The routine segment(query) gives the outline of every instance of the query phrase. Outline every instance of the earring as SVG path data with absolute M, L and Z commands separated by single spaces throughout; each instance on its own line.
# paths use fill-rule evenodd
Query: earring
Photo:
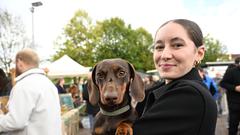
M 198 60 L 200 61 L 195 60 L 194 65 L 196 67 L 200 65 L 201 64 L 201 60 Z

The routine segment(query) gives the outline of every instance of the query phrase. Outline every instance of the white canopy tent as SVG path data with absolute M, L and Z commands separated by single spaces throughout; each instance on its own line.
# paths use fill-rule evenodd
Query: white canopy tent
M 55 61 L 46 67 L 47 71 L 47 76 L 51 78 L 69 77 L 86 76 L 89 72 L 89 68 L 81 65 L 72 59 L 67 55 L 64 55 L 59 59 Z

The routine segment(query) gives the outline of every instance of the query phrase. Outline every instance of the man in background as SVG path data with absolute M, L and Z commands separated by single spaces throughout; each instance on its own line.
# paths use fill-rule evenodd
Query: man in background
M 37 54 L 33 50 L 29 49 L 23 49 L 17 53 L 15 60 L 16 62 L 16 77 L 15 79 L 16 83 L 11 92 L 10 97 L 8 103 L 8 113 L 0 115 L 0 133 L 5 132 L 11 135 L 61 135 L 61 115 L 60 104 L 57 90 L 54 84 L 45 76 L 45 72 L 39 68 L 39 59 Z
M 226 71 L 221 82 L 220 83 L 221 87 L 225 88 L 226 89 L 228 105 L 229 113 L 229 135 L 237 135 L 239 122 L 240 122 L 240 63 L 240 57 L 237 57 L 235 60 L 235 64 L 229 66 Z

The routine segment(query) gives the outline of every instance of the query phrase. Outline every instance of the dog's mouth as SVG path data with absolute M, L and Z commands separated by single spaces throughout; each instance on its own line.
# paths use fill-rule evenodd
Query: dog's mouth
M 108 101 L 107 106 L 112 107 L 117 105 L 116 102 L 109 102 Z
M 110 93 L 104 94 L 102 99 L 103 99 L 102 103 L 105 105 L 109 106 L 113 106 L 118 104 L 118 100 L 119 100 L 116 92 L 112 92 Z

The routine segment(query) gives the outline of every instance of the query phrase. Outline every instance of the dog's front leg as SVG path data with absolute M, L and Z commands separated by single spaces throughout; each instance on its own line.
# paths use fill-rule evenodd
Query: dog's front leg
M 132 123 L 123 122 L 119 124 L 116 131 L 115 135 L 133 135 L 132 124 Z

